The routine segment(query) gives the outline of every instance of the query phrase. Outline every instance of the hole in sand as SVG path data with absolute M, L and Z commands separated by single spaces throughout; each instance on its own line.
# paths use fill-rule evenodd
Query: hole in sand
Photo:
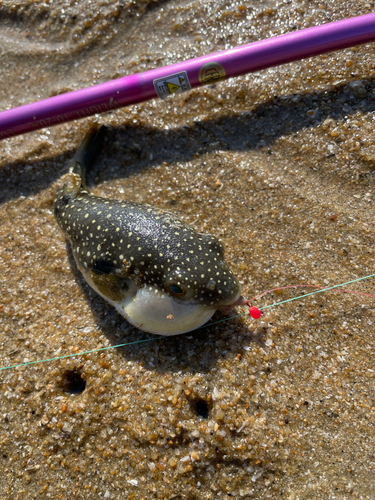
M 86 386 L 86 383 L 81 374 L 77 371 L 66 370 L 61 376 L 61 380 L 59 386 L 64 392 L 71 394 L 78 394 L 84 391 Z
M 199 398 L 196 398 L 191 401 L 191 405 L 193 410 L 196 414 L 196 415 L 201 417 L 205 419 L 207 419 L 209 415 L 209 405 L 207 401 L 203 399 Z

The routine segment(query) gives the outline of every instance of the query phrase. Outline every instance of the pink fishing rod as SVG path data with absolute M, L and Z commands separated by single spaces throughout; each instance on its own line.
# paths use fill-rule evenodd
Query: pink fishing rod
M 189 60 L 168 66 L 128 76 L 97 85 L 0 112 L 0 139 L 8 138 L 35 130 L 52 126 L 156 98 L 164 98 L 196 87 L 267 68 L 369 42 L 375 41 L 375 13 L 372 13 L 306 29 Z

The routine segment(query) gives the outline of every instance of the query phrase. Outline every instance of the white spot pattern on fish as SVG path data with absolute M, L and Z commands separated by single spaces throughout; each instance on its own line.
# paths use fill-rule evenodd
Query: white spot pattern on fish
M 200 234 L 174 215 L 149 205 L 106 199 L 94 196 L 80 185 L 80 179 L 77 174 L 71 173 L 65 184 L 55 195 L 54 210 L 57 221 L 71 242 L 74 258 L 89 284 L 133 324 L 147 331 L 163 335 L 171 335 L 186 332 L 198 327 L 208 320 L 216 309 L 236 303 L 240 296 L 239 283 L 225 262 L 223 245 L 213 236 Z M 92 129 L 83 142 L 84 147 L 92 147 Z

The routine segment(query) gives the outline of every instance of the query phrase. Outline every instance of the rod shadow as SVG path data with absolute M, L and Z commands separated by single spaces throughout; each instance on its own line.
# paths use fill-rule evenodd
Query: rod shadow
M 271 147 L 280 136 L 296 133 L 301 130 L 318 125 L 328 118 L 340 119 L 353 114 L 360 110 L 364 113 L 372 113 L 375 109 L 375 79 L 366 81 L 360 92 L 355 86 L 356 82 L 348 82 L 331 90 L 307 92 L 274 97 L 268 101 L 234 115 L 228 110 L 227 114 L 217 119 L 208 119 L 204 121 L 196 121 L 192 124 L 172 130 L 162 130 L 140 125 L 125 125 L 113 130 L 109 136 L 105 148 L 106 162 L 110 167 L 99 173 L 97 177 L 99 181 L 104 174 L 106 180 L 121 178 L 137 173 L 164 163 L 185 162 L 192 160 L 195 156 L 218 150 L 247 151 Z M 33 195 L 47 188 L 65 172 L 67 160 L 73 156 L 75 151 L 69 150 L 63 154 L 40 160 L 25 159 L 5 165 L 0 170 L 0 182 L 3 188 L 0 194 L 0 204 L 21 196 Z M 316 110 L 312 118 L 307 112 L 312 109 Z

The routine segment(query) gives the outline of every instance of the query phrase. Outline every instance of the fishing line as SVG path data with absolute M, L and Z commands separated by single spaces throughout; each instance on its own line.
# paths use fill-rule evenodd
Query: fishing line
M 78 353 L 55 357 L 38 360 L 2 367 L 0 367 L 0 371 L 10 369 L 41 363 L 54 361 L 93 353 L 142 343 L 158 340 L 165 339 L 165 336 L 160 336 L 117 345 L 104 347 Z M 263 311 L 265 309 L 303 298 L 315 294 L 335 289 L 352 283 L 357 282 L 374 277 L 375 273 L 367 276 L 359 278 L 343 283 L 329 287 L 319 289 L 313 292 L 270 304 L 259 308 L 253 308 L 259 311 Z M 291 288 L 304 287 L 319 287 L 319 285 L 290 285 L 288 286 L 275 288 L 262 293 L 250 300 L 254 300 L 274 291 Z M 228 317 L 203 326 L 198 329 L 210 327 L 226 321 L 250 314 L 249 311 L 243 313 Z M 366 294 L 361 292 L 357 292 L 349 290 L 335 290 L 340 292 L 349 293 L 375 298 L 375 295 Z
M 37 360 L 5 367 L 0 367 L 0 370 L 5 370 L 7 369 L 20 367 L 34 364 L 53 361 L 61 359 L 64 359 L 76 356 L 79 356 L 96 352 L 132 345 L 155 340 L 159 340 L 166 337 L 154 337 L 156 338 L 151 338 L 117 345 L 104 347 L 78 353 L 61 356 L 49 358 L 41 360 Z
M 302 298 L 315 294 L 334 289 L 350 284 L 356 282 L 366 279 L 368 279 L 375 276 L 375 274 L 374 274 L 363 277 L 340 284 L 325 288 L 299 296 L 282 301 L 273 303 L 274 304 L 267 305 L 258 309 L 262 310 L 278 305 L 296 300 Z M 361 292 L 358 292 L 346 291 L 350 293 L 355 293 L 359 294 Z

